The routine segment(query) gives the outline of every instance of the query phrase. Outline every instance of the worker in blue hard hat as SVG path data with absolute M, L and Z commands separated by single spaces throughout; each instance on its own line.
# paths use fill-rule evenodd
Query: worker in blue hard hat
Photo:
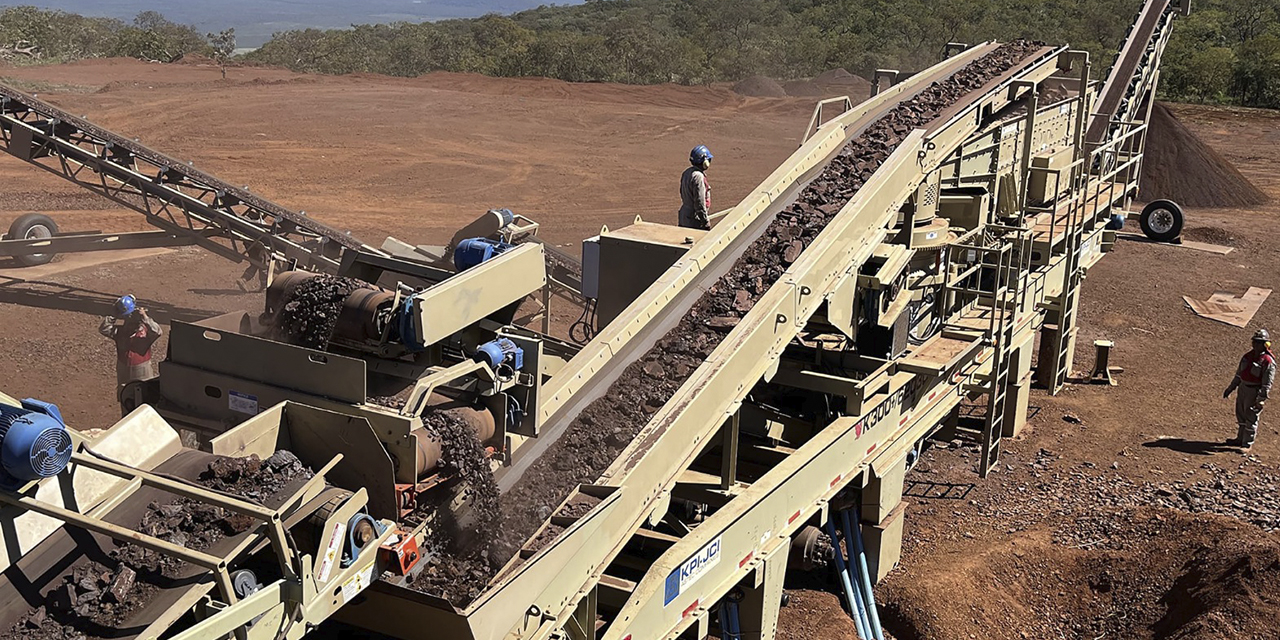
M 682 176 L 680 189 L 682 204 L 679 214 L 679 226 L 706 230 L 710 228 L 709 215 L 711 200 L 711 189 L 705 174 L 714 156 L 705 145 L 699 145 L 692 150 L 690 156 L 691 167 L 685 170 Z
M 149 317 L 145 309 L 139 306 L 134 296 L 125 295 L 115 301 L 112 315 L 103 318 L 99 328 L 99 333 L 115 342 L 117 355 L 116 364 L 118 384 L 123 385 L 133 381 L 150 379 L 155 377 L 152 361 L 152 345 L 162 334 L 159 324 Z

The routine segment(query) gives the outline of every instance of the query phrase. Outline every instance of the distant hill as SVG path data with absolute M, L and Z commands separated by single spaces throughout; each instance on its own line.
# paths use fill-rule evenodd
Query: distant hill
M 0 6 L 0 56 L 33 63 L 117 56 L 168 62 L 190 53 L 225 59 L 215 34 L 232 26 L 240 59 L 312 73 L 373 73 L 413 77 L 436 70 L 509 77 L 540 76 L 575 82 L 614 82 L 632 84 L 737 82 L 757 76 L 782 80 L 781 90 L 791 96 L 824 93 L 800 82 L 838 68 L 866 78 L 877 68 L 920 69 L 939 61 L 949 42 L 975 43 L 1023 38 L 1069 45 L 1089 53 L 1095 75 L 1105 72 L 1143 0 L 573 0 L 541 5 L 535 0 L 172 0 L 161 15 L 148 7 L 160 0 L 34 0 L 52 7 Z M 1280 0 L 1196 0 L 1197 10 L 1176 25 L 1162 65 L 1161 95 L 1164 99 L 1280 108 Z
M 142 11 L 159 11 L 176 23 L 193 25 L 202 31 L 219 31 L 228 27 L 235 27 L 239 47 L 259 47 L 275 33 L 288 30 L 312 28 L 328 29 L 349 27 L 354 24 L 369 24 L 476 17 L 489 13 L 509 14 L 551 3 L 540 0 L 362 0 L 228 0 L 34 0 L 26 2 L 19 1 L 11 4 L 31 4 L 43 8 L 56 9 L 87 16 L 110 17 L 128 21 Z M 556 4 L 577 4 L 582 0 L 559 0 Z

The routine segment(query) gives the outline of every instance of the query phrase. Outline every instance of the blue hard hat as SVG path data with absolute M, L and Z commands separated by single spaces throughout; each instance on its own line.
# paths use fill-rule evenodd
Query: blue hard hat
M 695 165 L 700 165 L 705 161 L 713 159 L 713 155 L 706 145 L 700 145 L 691 150 L 690 156 L 690 162 Z
M 118 318 L 125 318 L 133 314 L 137 310 L 136 298 L 132 295 L 126 295 L 119 298 L 114 304 L 115 316 Z

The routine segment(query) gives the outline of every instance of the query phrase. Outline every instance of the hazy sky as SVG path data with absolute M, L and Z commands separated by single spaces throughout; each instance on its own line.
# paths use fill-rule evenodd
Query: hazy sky
M 354 24 L 433 20 L 445 18 L 474 17 L 493 12 L 510 13 L 548 4 L 576 4 L 582 0 L 479 0 L 469 2 L 462 0 L 166 0 L 29 0 L 30 4 L 87 15 L 129 19 L 143 10 L 157 10 L 175 22 L 194 25 L 205 32 L 235 27 L 239 47 L 259 46 L 276 31 L 306 27 L 339 28 Z M 23 0 L 14 4 L 27 4 Z

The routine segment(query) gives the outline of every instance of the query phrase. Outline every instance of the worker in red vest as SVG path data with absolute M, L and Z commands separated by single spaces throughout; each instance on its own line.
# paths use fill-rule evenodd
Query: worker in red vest
M 1243 355 L 1234 378 L 1223 394 L 1224 399 L 1238 389 L 1235 408 L 1238 427 L 1238 433 L 1236 437 L 1227 441 L 1228 445 L 1241 447 L 1245 450 L 1250 449 L 1256 438 L 1260 414 L 1268 397 L 1276 372 L 1276 360 L 1270 349 L 1271 343 L 1267 329 L 1260 329 L 1253 337 L 1251 350 Z
M 155 377 L 152 361 L 152 345 L 162 334 L 160 326 L 148 316 L 146 310 L 138 306 L 135 297 L 127 294 L 116 301 L 113 315 L 104 317 L 99 329 L 100 333 L 115 342 L 117 355 L 116 367 L 118 384 L 123 385 L 136 380 L 147 380 Z

